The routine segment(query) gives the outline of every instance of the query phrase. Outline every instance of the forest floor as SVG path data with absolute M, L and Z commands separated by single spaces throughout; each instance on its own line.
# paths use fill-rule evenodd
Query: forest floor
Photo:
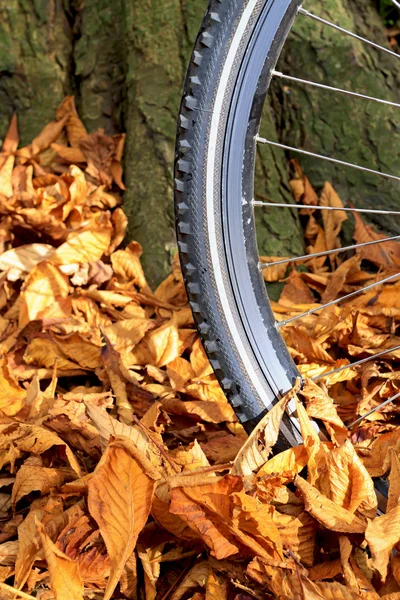
M 123 135 L 108 137 L 101 131 L 88 134 L 77 115 L 72 97 L 65 99 L 55 118 L 29 146 L 18 149 L 17 121 L 13 119 L 0 156 L 0 598 L 50 599 L 65 600 L 131 598 L 166 600 L 335 599 L 400 599 L 400 461 L 399 404 L 394 401 L 366 417 L 368 412 L 399 392 L 400 339 L 397 335 L 400 283 L 384 284 L 345 303 L 311 314 L 284 327 L 284 337 L 306 383 L 283 398 L 248 437 L 219 387 L 195 330 L 177 258 L 173 261 L 171 274 L 155 291 L 149 288 L 140 263 L 141 247 L 134 242 L 122 247 L 127 223 L 121 204 Z M 284 283 L 279 302 L 272 304 L 278 319 L 287 319 L 398 272 L 400 264 L 400 246 L 390 241 L 380 246 L 366 246 L 354 254 L 309 259 L 301 270 L 273 267 L 264 270 L 267 281 Z M 310 206 L 302 213 L 308 253 L 338 248 L 345 211 L 324 212 L 322 220 L 313 205 L 344 206 L 329 182 L 318 196 L 296 162 L 291 186 L 295 200 Z M 276 455 L 273 451 L 282 417 L 287 409 L 298 417 L 304 444 Z M 377 499 L 372 478 L 391 474 L 387 513 L 377 517 Z M 358 243 L 384 237 L 357 216 L 353 236 Z M 381 357 L 352 369 L 349 363 L 379 353 Z M 322 439 L 316 432 L 315 418 L 327 433 Z

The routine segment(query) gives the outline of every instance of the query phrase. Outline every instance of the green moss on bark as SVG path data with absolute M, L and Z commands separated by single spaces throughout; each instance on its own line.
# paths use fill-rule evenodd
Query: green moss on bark
M 61 0 L 37 0 L 33 2 L 21 0 L 8 0 L 0 5 L 0 138 L 4 137 L 11 117 L 14 112 L 18 113 L 22 143 L 28 143 L 41 129 L 46 123 L 54 118 L 55 110 L 65 95 L 72 92 L 73 86 L 70 67 L 72 47 L 72 34 L 69 22 Z

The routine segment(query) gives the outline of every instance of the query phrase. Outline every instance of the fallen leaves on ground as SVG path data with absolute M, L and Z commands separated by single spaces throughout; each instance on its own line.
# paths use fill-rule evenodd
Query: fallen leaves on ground
M 12 120 L 0 154 L 0 566 L 0 597 L 70 600 L 127 598 L 146 600 L 242 600 L 275 598 L 282 600 L 399 598 L 400 570 L 397 552 L 400 546 L 400 431 L 396 401 L 368 417 L 367 412 L 398 392 L 399 337 L 397 333 L 399 283 L 385 284 L 336 306 L 330 306 L 289 324 L 282 333 L 304 379 L 264 417 L 248 438 L 220 388 L 196 332 L 177 259 L 173 260 L 171 274 L 155 291 L 148 284 L 140 262 L 142 250 L 136 241 L 121 247 L 127 224 L 120 193 L 124 189 L 121 164 L 124 136 L 108 136 L 102 131 L 88 133 L 80 120 L 71 96 L 61 104 L 55 118 L 27 147 L 18 148 L 17 118 Z M 285 320 L 395 273 L 399 263 L 398 245 L 388 241 L 383 252 L 374 246 L 353 255 L 309 258 L 300 270 L 285 263 L 263 270 L 266 282 L 283 281 L 281 299 L 273 305 L 277 319 Z M 308 206 L 301 211 L 308 254 L 340 248 L 343 222 L 349 218 L 338 195 L 328 182 L 318 196 L 296 161 L 292 163 L 295 173 L 291 186 L 295 200 Z M 290 413 L 301 431 L 302 444 L 276 453 L 281 420 Z M 372 477 L 390 475 L 388 513 L 377 515 L 377 500 Z M 360 242 L 380 239 L 383 235 L 356 217 L 354 240 Z M 384 352 L 378 359 L 353 368 L 350 363 Z M 315 215 L 316 204 L 338 210 Z M 262 257 L 263 262 L 272 264 L 283 257 Z M 359 426 L 349 429 L 349 423 L 365 415 Z

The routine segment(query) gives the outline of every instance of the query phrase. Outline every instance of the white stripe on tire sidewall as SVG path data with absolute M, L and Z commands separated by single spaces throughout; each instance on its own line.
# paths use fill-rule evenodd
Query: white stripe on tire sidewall
M 214 169 L 219 129 L 219 121 L 222 111 L 226 88 L 229 82 L 230 73 L 242 38 L 258 0 L 249 0 L 241 18 L 233 39 L 224 65 L 215 99 L 212 115 L 208 148 L 206 180 L 206 195 L 208 234 L 209 244 L 211 257 L 219 299 L 232 337 L 248 374 L 255 388 L 266 408 L 271 408 L 271 400 L 265 389 L 265 382 L 261 381 L 250 359 L 244 346 L 223 284 L 223 280 L 220 257 L 219 258 L 217 238 L 220 232 L 216 230 L 214 210 Z

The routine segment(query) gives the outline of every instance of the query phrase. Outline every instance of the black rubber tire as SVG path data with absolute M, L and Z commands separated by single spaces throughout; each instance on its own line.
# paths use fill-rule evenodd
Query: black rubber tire
M 211 0 L 192 54 L 179 116 L 175 170 L 175 201 L 178 243 L 182 269 L 193 314 L 207 353 L 223 389 L 242 423 L 250 430 L 282 393 L 291 389 L 298 373 L 276 328 L 260 272 L 254 231 L 242 228 L 244 218 L 252 222 L 252 203 L 240 215 L 241 224 L 232 222 L 238 202 L 227 207 L 234 195 L 227 197 L 226 188 L 232 179 L 232 174 L 226 167 L 228 138 L 232 138 L 235 124 L 232 115 L 239 104 L 237 96 L 240 81 L 249 74 L 245 61 L 255 60 L 263 66 L 262 73 L 249 75 L 256 78 L 250 100 L 252 108 L 244 127 L 252 138 L 258 129 L 261 110 L 269 84 L 270 70 L 274 67 L 286 35 L 297 12 L 301 0 Z M 260 35 L 261 25 L 271 36 L 271 41 L 263 56 L 255 56 L 256 35 Z M 245 161 L 252 167 L 255 144 L 249 143 L 237 151 L 234 160 Z M 299 442 L 299 436 L 288 419 L 283 427 L 283 434 L 290 446 Z M 247 299 L 254 304 L 248 315 L 240 290 L 247 287 Z M 210 219 L 215 220 L 216 243 L 210 239 Z M 218 119 L 218 138 L 216 144 L 213 140 L 213 118 Z M 215 182 L 211 205 L 207 186 L 211 180 Z M 253 180 L 249 179 L 246 193 L 252 193 Z M 223 109 L 217 114 L 216 109 L 222 98 L 223 89 Z M 211 149 L 214 156 L 210 164 Z M 228 182 L 223 181 L 228 172 Z

